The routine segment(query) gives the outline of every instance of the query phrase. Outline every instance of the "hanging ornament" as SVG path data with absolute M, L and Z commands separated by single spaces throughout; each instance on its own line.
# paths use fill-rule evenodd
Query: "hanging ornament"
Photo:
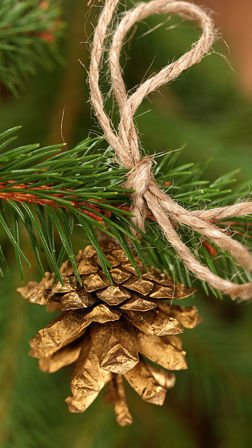
M 177 284 L 165 274 L 151 267 L 146 270 L 136 255 L 135 260 L 138 267 L 137 271 L 115 240 L 103 240 L 101 247 L 111 266 L 109 270 L 110 279 L 104 274 L 96 251 L 91 245 L 79 252 L 76 258 L 80 280 L 75 277 L 71 262 L 65 262 L 61 268 L 62 282 L 56 280 L 54 274 L 46 273 L 41 283 L 31 282 L 19 291 L 27 301 L 47 306 L 49 310 L 58 310 L 62 313 L 31 340 L 31 355 L 39 360 L 39 367 L 46 372 L 54 372 L 70 364 L 75 364 L 71 385 L 72 395 L 66 399 L 70 412 L 83 412 L 91 405 L 105 385 L 110 386 L 117 422 L 124 427 L 133 421 L 128 408 L 124 387 L 125 380 L 147 402 L 159 405 L 164 403 L 167 390 L 175 385 L 174 371 L 186 369 L 187 364 L 179 335 L 186 329 L 193 329 L 201 322 L 196 308 L 179 306 L 174 300 L 183 299 L 192 295 L 194 291 Z M 124 186 L 132 191 L 132 212 L 134 227 L 144 231 L 146 218 L 151 215 L 190 273 L 200 280 L 234 299 L 247 300 L 252 296 L 252 283 L 238 284 L 220 277 L 203 264 L 180 238 L 179 227 L 184 226 L 201 235 L 208 249 L 214 257 L 216 246 L 226 251 L 244 268 L 251 272 L 252 266 L 252 256 L 245 247 L 213 223 L 217 220 L 251 214 L 251 202 L 206 210 L 187 210 L 161 189 L 155 179 L 152 171 L 153 157 L 142 156 L 134 116 L 145 97 L 163 85 L 174 80 L 184 71 L 201 60 L 209 51 L 215 39 L 215 29 L 211 18 L 199 6 L 183 1 L 153 0 L 141 3 L 125 13 L 115 29 L 111 31 L 111 25 L 119 0 L 105 0 L 105 4 L 98 21 L 94 34 L 89 75 L 91 102 L 106 140 L 115 153 L 117 161 L 127 172 L 127 179 Z M 126 91 L 120 61 L 122 47 L 132 26 L 153 14 L 175 14 L 196 22 L 202 30 L 202 35 L 190 50 L 139 86 L 130 94 Z M 107 114 L 100 86 L 100 75 L 109 35 L 111 39 L 108 57 L 111 79 L 111 91 L 117 103 L 120 117 L 117 129 Z
M 194 290 L 186 288 L 182 285 L 176 284 L 165 274 L 153 268 L 145 270 L 137 256 L 136 260 L 140 273 L 140 277 L 121 248 L 116 242 L 109 240 L 102 242 L 102 248 L 111 266 L 110 273 L 111 281 L 104 275 L 96 251 L 92 246 L 88 246 L 75 257 L 82 284 L 76 280 L 70 261 L 65 262 L 61 268 L 63 283 L 54 280 L 54 274 L 46 273 L 40 283 L 32 282 L 18 290 L 29 302 L 47 306 L 51 310 L 58 310 L 63 312 L 46 327 L 40 330 L 30 342 L 32 356 L 39 359 L 39 366 L 42 371 L 53 373 L 65 366 L 75 364 L 71 385 L 72 396 L 66 399 L 70 412 L 83 412 L 91 405 L 105 385 L 110 384 L 117 421 L 122 427 L 133 422 L 127 404 L 124 388 L 124 378 L 143 400 L 158 405 L 163 405 L 167 390 L 175 385 L 175 377 L 173 371 L 187 369 L 185 356 L 179 336 L 185 329 L 191 329 L 199 325 L 200 319 L 196 307 L 184 307 L 172 304 L 175 299 L 185 299 L 193 294 Z

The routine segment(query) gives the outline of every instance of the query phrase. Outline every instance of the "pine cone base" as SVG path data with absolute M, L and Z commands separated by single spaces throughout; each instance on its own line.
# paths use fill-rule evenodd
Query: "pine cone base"
M 173 387 L 175 383 L 174 371 L 186 369 L 187 365 L 179 336 L 185 328 L 191 329 L 197 326 L 201 320 L 195 307 L 183 307 L 173 304 L 173 299 L 185 299 L 193 294 L 194 290 L 176 284 L 166 275 L 153 268 L 146 271 L 137 256 L 136 261 L 141 274 L 141 278 L 118 244 L 111 241 L 104 243 L 103 250 L 111 265 L 110 273 L 111 281 L 103 274 L 97 254 L 93 246 L 88 246 L 75 257 L 82 284 L 78 283 L 69 260 L 61 266 L 63 283 L 54 280 L 54 275 L 47 272 L 40 283 L 31 282 L 25 287 L 17 289 L 29 302 L 47 306 L 49 310 L 59 310 L 63 312 L 46 327 L 40 330 L 30 342 L 32 356 L 39 359 L 39 366 L 42 371 L 52 373 L 70 364 L 75 364 L 71 385 L 72 395 L 66 399 L 70 412 L 83 412 L 91 405 L 105 385 L 109 384 L 117 421 L 122 427 L 132 423 L 132 417 L 129 411 L 124 389 L 124 379 L 144 401 L 158 405 L 163 405 L 167 390 Z

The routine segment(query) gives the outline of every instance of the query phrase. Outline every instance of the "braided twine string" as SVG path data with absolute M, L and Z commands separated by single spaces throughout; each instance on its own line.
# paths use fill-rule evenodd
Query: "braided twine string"
M 151 212 L 169 242 L 174 248 L 190 272 L 197 278 L 206 282 L 213 287 L 232 298 L 244 301 L 252 297 L 252 283 L 238 284 L 224 279 L 213 273 L 197 259 L 180 238 L 175 228 L 179 225 L 187 226 L 208 239 L 227 252 L 244 268 L 252 273 L 252 254 L 241 244 L 212 224 L 213 221 L 232 217 L 248 215 L 252 213 L 252 202 L 244 202 L 230 206 L 211 209 L 190 211 L 185 209 L 178 204 L 168 195 L 162 191 L 156 183 L 152 174 L 152 157 L 141 157 L 138 135 L 134 122 L 134 115 L 145 97 L 161 86 L 177 78 L 182 72 L 200 61 L 210 50 L 215 38 L 215 29 L 212 19 L 198 6 L 184 1 L 160 0 L 153 0 L 146 3 L 141 3 L 125 13 L 117 27 L 114 31 L 109 54 L 109 60 L 112 90 L 120 111 L 120 122 L 116 132 L 105 110 L 103 97 L 99 85 L 99 78 L 109 27 L 118 4 L 118 0 L 106 0 L 94 33 L 89 78 L 91 101 L 100 125 L 103 130 L 106 139 L 115 152 L 119 163 L 129 171 L 126 186 L 134 190 L 132 194 L 134 222 L 140 229 L 144 230 L 144 224 L 147 212 Z M 201 37 L 192 47 L 189 51 L 138 86 L 132 95 L 128 95 L 124 84 L 120 62 L 120 55 L 125 38 L 131 28 L 138 22 L 154 14 L 175 14 L 192 21 L 196 22 L 202 31 Z

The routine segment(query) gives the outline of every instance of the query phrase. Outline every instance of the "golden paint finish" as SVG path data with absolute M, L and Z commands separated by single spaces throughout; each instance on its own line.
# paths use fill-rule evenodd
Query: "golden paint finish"
M 131 386 L 144 401 L 154 404 L 159 405 L 163 405 L 166 395 L 166 389 L 160 385 L 160 384 L 155 378 L 151 371 L 145 363 L 139 360 L 139 363 L 131 370 L 125 373 L 125 377 Z
M 117 374 L 123 374 L 134 367 L 139 362 L 137 346 L 137 339 L 133 331 L 131 331 L 131 327 L 125 321 L 121 320 L 122 321 L 108 323 L 107 325 L 97 325 L 91 329 L 91 339 L 100 364 L 104 369 Z
M 103 242 L 103 250 L 111 265 L 110 274 L 112 279 L 108 280 L 102 271 L 96 251 L 92 246 L 88 246 L 75 257 L 82 284 L 75 279 L 71 262 L 67 261 L 60 268 L 63 279 L 63 285 L 58 281 L 54 282 L 54 275 L 49 273 L 38 283 L 32 281 L 25 287 L 18 289 L 22 296 L 30 302 L 47 306 L 48 310 L 61 311 L 60 315 L 46 327 L 40 330 L 30 343 L 32 356 L 38 358 L 41 371 L 53 373 L 70 364 L 75 364 L 71 385 L 72 395 L 66 399 L 70 412 L 83 412 L 91 405 L 105 385 L 109 382 L 114 405 L 115 415 L 119 425 L 124 426 L 132 424 L 132 417 L 128 408 L 124 387 L 125 379 L 141 398 L 149 403 L 163 405 L 167 390 L 175 386 L 175 376 L 171 371 L 182 370 L 187 368 L 181 341 L 177 335 L 181 334 L 185 328 L 195 328 L 201 320 L 195 307 L 183 307 L 173 304 L 173 300 L 187 298 L 193 294 L 194 290 L 186 288 L 182 285 L 175 284 L 171 278 L 151 267 L 146 273 L 140 260 L 136 257 L 138 268 L 142 275 L 140 277 L 119 245 L 112 241 Z
M 152 335 L 162 336 L 169 335 L 176 335 L 182 333 L 183 329 L 179 321 L 165 314 L 158 309 L 154 309 L 156 310 L 151 310 L 144 313 L 137 312 L 131 311 L 125 311 L 124 316 L 137 328 L 147 334 Z
M 116 417 L 117 423 L 121 426 L 127 426 L 133 423 L 133 419 L 129 410 L 124 387 L 123 379 L 122 375 L 117 375 L 113 374 L 111 381 L 111 387 L 112 397 L 114 404 L 114 409 Z

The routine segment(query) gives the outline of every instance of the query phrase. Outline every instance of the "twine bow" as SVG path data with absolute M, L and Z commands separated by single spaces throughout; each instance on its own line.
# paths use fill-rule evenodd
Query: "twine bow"
M 176 79 L 182 72 L 200 61 L 209 51 L 215 39 L 215 28 L 212 20 L 199 6 L 183 1 L 161 0 L 153 0 L 147 3 L 141 3 L 124 14 L 113 35 L 109 55 L 112 89 L 120 111 L 120 121 L 117 132 L 113 129 L 113 125 L 105 111 L 103 98 L 99 85 L 99 77 L 107 32 L 119 0 L 106 0 L 94 34 L 89 77 L 92 104 L 107 141 L 115 151 L 119 163 L 129 171 L 127 185 L 135 191 L 132 196 L 134 220 L 139 229 L 144 229 L 144 223 L 148 210 L 152 213 L 168 241 L 174 248 L 190 272 L 200 279 L 234 299 L 246 300 L 252 297 L 252 282 L 240 285 L 224 279 L 213 273 L 197 259 L 180 238 L 173 223 L 187 226 L 210 240 L 222 249 L 228 252 L 244 268 L 252 273 L 252 255 L 243 245 L 213 225 L 211 221 L 237 216 L 244 216 L 252 213 L 252 202 L 245 202 L 225 207 L 204 210 L 188 211 L 175 202 L 171 197 L 162 191 L 156 183 L 152 174 L 152 159 L 147 157 L 141 158 L 139 147 L 138 135 L 134 122 L 134 114 L 146 96 L 164 84 Z M 125 37 L 133 25 L 153 14 L 176 14 L 197 23 L 203 32 L 200 38 L 191 49 L 174 62 L 164 67 L 161 71 L 145 81 L 129 97 L 126 91 L 120 64 L 120 56 Z

